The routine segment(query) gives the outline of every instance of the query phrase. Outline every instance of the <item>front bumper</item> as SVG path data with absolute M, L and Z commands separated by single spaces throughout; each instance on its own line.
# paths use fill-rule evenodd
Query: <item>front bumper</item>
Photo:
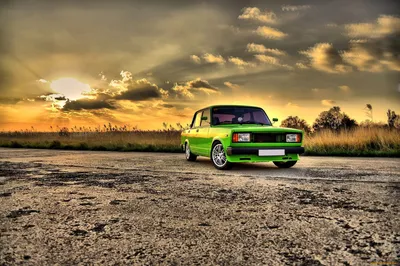
M 227 154 L 228 156 L 233 155 L 258 155 L 259 150 L 263 150 L 267 149 L 268 150 L 277 149 L 281 149 L 285 150 L 285 155 L 292 154 L 303 154 L 305 151 L 304 147 L 228 147 L 227 150 Z

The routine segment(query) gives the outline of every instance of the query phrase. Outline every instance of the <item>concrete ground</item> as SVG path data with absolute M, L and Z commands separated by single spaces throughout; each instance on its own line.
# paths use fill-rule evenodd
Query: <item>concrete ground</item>
M 9 149 L 0 149 L 0 265 L 95 265 L 313 265 L 397 265 L 400 260 L 400 159 L 380 158 L 304 157 L 292 169 L 278 169 L 271 163 L 241 164 L 228 171 L 217 171 L 208 158 L 200 158 L 195 162 L 186 162 L 184 154 L 140 153 Z

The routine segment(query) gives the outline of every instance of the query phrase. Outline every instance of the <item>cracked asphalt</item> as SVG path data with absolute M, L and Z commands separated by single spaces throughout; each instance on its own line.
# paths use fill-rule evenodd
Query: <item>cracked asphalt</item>
M 0 154 L 0 265 L 224 265 L 398 265 L 400 260 L 400 159 L 381 158 L 303 157 L 293 169 L 278 169 L 271 163 L 241 164 L 228 171 L 217 171 L 207 158 L 200 158 L 195 162 L 187 162 L 182 154 L 152 153 L 136 153 L 11 149 L 2 148 Z

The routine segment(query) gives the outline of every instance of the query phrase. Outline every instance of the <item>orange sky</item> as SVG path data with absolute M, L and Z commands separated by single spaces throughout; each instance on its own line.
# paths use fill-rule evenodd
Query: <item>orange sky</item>
M 400 19 L 394 12 L 397 6 L 396 1 L 343 1 L 339 0 L 327 2 L 312 0 L 296 6 L 293 1 L 252 1 L 252 6 L 244 6 L 241 1 L 141 1 L 34 1 L 15 1 L 0 6 L 0 23 L 3 36 L 0 52 L 0 92 L 0 130 L 36 129 L 45 130 L 58 126 L 99 126 L 109 124 L 137 126 L 141 129 L 159 129 L 163 122 L 189 124 L 194 111 L 212 104 L 249 104 L 263 107 L 269 116 L 282 120 L 290 115 L 297 115 L 312 124 L 319 113 L 336 105 L 358 122 L 367 119 L 364 108 L 367 103 L 373 106 L 374 121 L 386 121 L 386 110 L 391 109 L 400 112 L 400 69 L 399 50 Z

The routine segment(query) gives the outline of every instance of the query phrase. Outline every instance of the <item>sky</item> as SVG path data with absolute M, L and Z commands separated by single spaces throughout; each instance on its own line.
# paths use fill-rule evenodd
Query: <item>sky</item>
M 15 130 L 31 128 L 48 131 L 51 126 L 101 126 L 105 124 L 136 126 L 141 129 L 161 129 L 163 122 L 189 124 L 195 110 L 214 104 L 248 104 L 262 107 L 270 118 L 277 117 L 280 121 L 291 115 L 296 115 L 312 124 L 319 113 L 334 106 L 340 106 L 343 111 L 360 122 L 366 119 L 365 104 L 372 104 L 374 121 L 386 121 L 386 112 L 389 108 L 400 114 L 400 21 L 398 1 L 354 0 L 323 1 L 319 0 L 235 1 L 231 0 L 211 1 L 164 0 L 130 1 L 83 0 L 79 1 L 6 0 L 0 2 L 0 130 Z

